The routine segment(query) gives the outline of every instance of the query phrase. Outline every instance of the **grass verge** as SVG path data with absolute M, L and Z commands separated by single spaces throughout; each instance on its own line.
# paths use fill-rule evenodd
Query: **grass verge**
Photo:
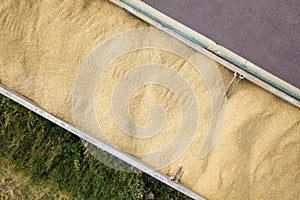
M 153 178 L 141 172 L 135 173 L 128 173 L 108 168 L 86 152 L 84 147 L 80 139 L 67 131 L 19 105 L 5 97 L 0 95 L 0 188 L 0 198 L 3 199 L 104 199 L 189 199 L 188 197 Z M 111 155 L 106 155 L 109 160 Z

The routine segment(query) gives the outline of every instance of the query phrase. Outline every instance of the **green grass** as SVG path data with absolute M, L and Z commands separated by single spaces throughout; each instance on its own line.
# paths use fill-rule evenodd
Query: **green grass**
M 0 183 L 0 199 L 65 199 L 190 199 L 177 191 L 149 176 L 141 172 L 133 173 L 128 173 L 112 169 L 104 165 L 87 152 L 80 139 L 72 134 L 1 95 L 0 96 Z M 107 159 L 112 159 L 112 156 L 105 154 L 100 154 Z M 117 164 L 123 165 L 123 163 L 119 160 Z

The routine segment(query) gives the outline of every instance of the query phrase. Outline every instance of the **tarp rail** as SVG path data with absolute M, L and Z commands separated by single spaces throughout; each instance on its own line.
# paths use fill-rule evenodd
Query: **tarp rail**
M 238 73 L 244 76 L 246 79 L 259 86 L 290 103 L 299 108 L 300 108 L 300 89 L 284 81 L 264 70 L 247 60 L 223 47 L 211 40 L 176 21 L 151 7 L 140 0 L 108 0 L 111 2 L 141 19 L 168 34 L 178 39 L 194 49 L 200 52 L 221 64 L 230 70 Z

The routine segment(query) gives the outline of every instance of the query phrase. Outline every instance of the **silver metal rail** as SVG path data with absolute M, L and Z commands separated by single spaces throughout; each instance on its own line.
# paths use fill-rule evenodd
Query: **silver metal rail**
M 194 199 L 201 200 L 206 200 L 195 192 L 177 182 L 173 182 L 169 177 L 156 170 L 152 167 L 141 161 L 129 154 L 125 152 L 121 151 L 106 143 L 101 141 L 89 134 L 62 120 L 46 111 L 40 107 L 35 103 L 27 98 L 13 91 L 0 83 L 0 93 L 32 111 L 65 129 L 66 130 L 76 135 L 82 139 L 88 142 L 118 158 L 140 170 L 168 185 L 177 190 Z

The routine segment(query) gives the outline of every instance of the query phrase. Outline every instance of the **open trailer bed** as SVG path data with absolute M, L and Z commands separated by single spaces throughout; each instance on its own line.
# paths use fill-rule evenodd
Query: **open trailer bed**
M 257 3 L 231 1 L 226 3 L 214 1 L 163 1 L 111 0 L 116 6 L 105 0 L 74 2 L 70 0 L 39 2 L 35 1 L 19 3 L 15 0 L 11 0 L 0 5 L 1 46 L 0 69 L 0 93 L 12 99 L 71 132 L 88 142 L 139 169 L 195 199 L 256 199 L 299 198 L 299 146 L 300 142 L 299 59 L 299 5 L 298 1 L 278 2 L 256 1 Z M 231 85 L 230 91 L 235 93 L 225 91 Z M 287 162 L 290 167 L 287 173 Z M 111 163 L 103 162 L 111 167 Z

